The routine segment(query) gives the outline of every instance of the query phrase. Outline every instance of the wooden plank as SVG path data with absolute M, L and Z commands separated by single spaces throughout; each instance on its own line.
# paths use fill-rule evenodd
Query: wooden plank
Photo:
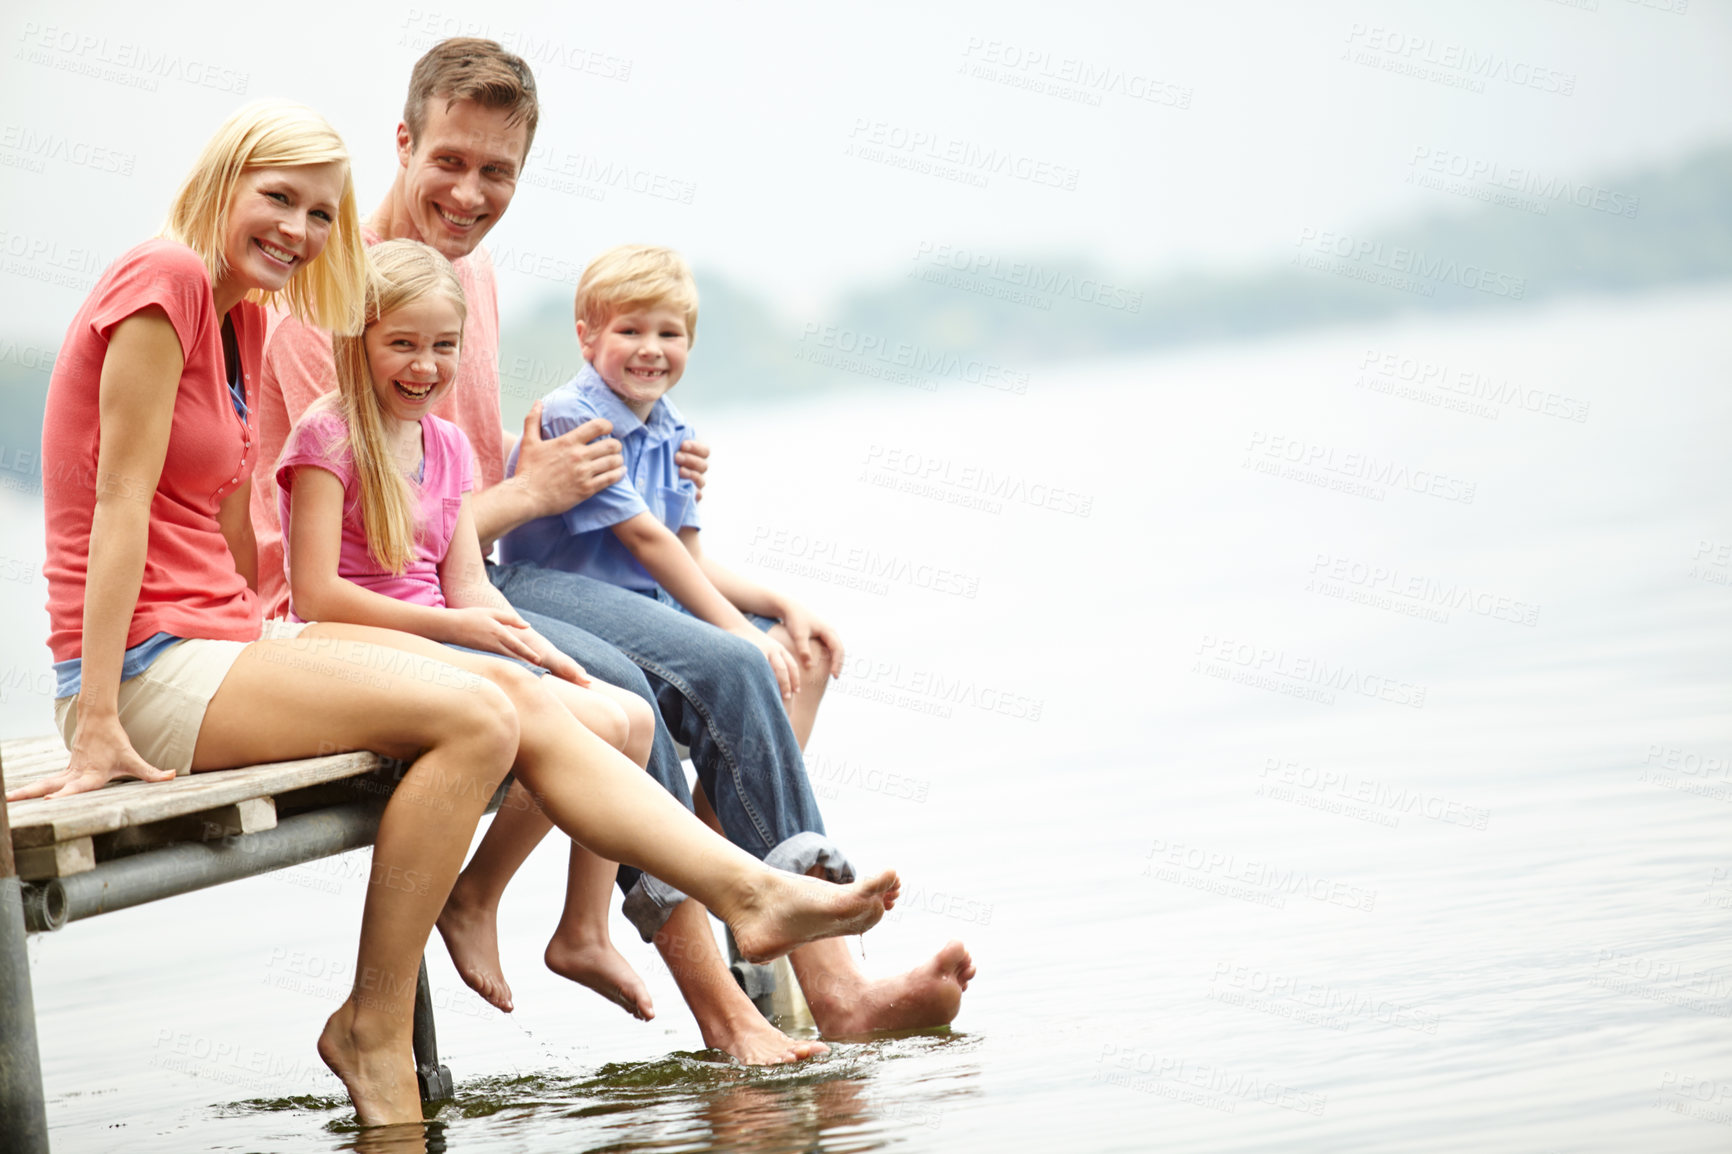
M 69 755 L 59 737 L 51 736 L 7 740 L 0 743 L 0 765 L 7 779 L 13 786 L 22 785 L 57 772 L 67 764 Z
M 372 771 L 382 763 L 377 755 L 363 751 L 235 769 L 202 772 L 159 784 L 130 780 L 114 783 L 101 790 L 60 799 L 35 799 L 11 803 L 8 808 L 15 850 L 41 847 L 209 810 Z M 14 777 L 14 742 L 0 744 L 0 766 L 7 789 L 45 775 L 41 752 L 36 753 L 32 764 Z
M 94 835 L 96 861 L 101 862 L 169 844 L 215 840 L 240 834 L 272 829 L 277 825 L 276 805 L 273 798 L 253 798 L 220 808 Z
M 33 881 L 76 874 L 94 869 L 96 862 L 92 838 L 85 837 L 41 847 L 20 850 L 15 853 L 18 876 L 23 879 Z

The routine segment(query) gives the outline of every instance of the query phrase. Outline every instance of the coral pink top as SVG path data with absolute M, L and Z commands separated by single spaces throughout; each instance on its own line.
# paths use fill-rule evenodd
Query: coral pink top
M 274 467 L 292 427 L 316 399 L 336 390 L 337 382 L 330 337 L 324 331 L 272 312 L 256 410 L 261 445 L 250 506 L 258 550 L 259 589 L 266 616 L 278 617 L 288 613 L 288 591 Z M 499 484 L 504 475 L 504 431 L 502 426 L 498 362 L 499 334 L 496 279 L 490 256 L 479 247 L 453 263 L 466 298 L 467 311 L 455 385 L 434 409 L 438 415 L 458 425 L 467 434 L 475 457 L 475 479 L 480 489 Z M 369 229 L 363 236 L 367 244 L 377 243 L 383 238 Z
M 238 571 L 217 519 L 221 502 L 251 476 L 258 440 L 250 423 L 237 414 L 227 382 L 221 332 L 208 273 L 199 255 L 180 243 L 158 238 L 131 249 L 106 270 L 70 325 L 52 374 L 44 418 L 42 467 L 51 652 L 56 662 L 81 657 L 83 618 L 99 446 L 99 383 L 112 332 L 120 322 L 153 305 L 164 310 L 179 339 L 184 358 L 163 470 L 149 506 L 149 535 L 140 592 L 125 639 L 129 648 L 160 632 L 191 638 L 257 640 L 261 627 L 260 604 Z M 262 357 L 266 321 L 262 308 L 243 301 L 231 311 L 249 404 Z M 126 436 L 128 429 L 106 429 L 108 436 Z
M 421 420 L 424 459 L 421 479 L 411 484 L 419 533 L 413 555 L 402 574 L 395 574 L 379 563 L 368 548 L 360 506 L 359 481 L 349 452 L 347 424 L 335 409 L 323 406 L 309 411 L 291 432 L 276 468 L 280 524 L 290 525 L 293 475 L 298 468 L 315 467 L 334 474 L 344 485 L 344 505 L 338 575 L 366 589 L 402 601 L 434 607 L 446 606 L 437 568 L 446 557 L 460 513 L 462 494 L 473 489 L 473 452 L 465 435 L 452 423 L 429 415 Z

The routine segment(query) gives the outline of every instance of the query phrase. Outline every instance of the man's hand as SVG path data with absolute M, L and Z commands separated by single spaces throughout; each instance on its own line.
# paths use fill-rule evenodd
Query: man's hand
M 679 450 L 675 455 L 675 461 L 679 468 L 679 474 L 682 479 L 692 480 L 697 489 L 695 500 L 702 500 L 706 474 L 709 467 L 710 448 L 707 444 L 694 440 L 689 440 L 682 443 Z
M 608 436 L 613 428 L 608 420 L 596 417 L 554 439 L 545 441 L 541 434 L 541 401 L 535 402 L 526 418 L 515 474 L 534 497 L 538 516 L 557 515 L 624 478 L 625 470 L 620 442 Z

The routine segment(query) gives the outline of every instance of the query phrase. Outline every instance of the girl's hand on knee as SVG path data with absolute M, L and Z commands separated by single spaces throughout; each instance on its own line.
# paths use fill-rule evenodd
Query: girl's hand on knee
M 149 782 L 174 780 L 175 772 L 151 766 L 138 755 L 116 717 L 100 721 L 94 718 L 81 718 L 71 748 L 71 759 L 67 768 L 54 775 L 9 792 L 5 800 L 11 801 L 42 797 L 62 797 L 100 789 L 115 780 L 129 777 Z
M 594 681 L 584 668 L 572 658 L 556 647 L 537 631 L 530 629 L 531 640 L 537 651 L 534 663 L 546 668 L 552 675 L 582 687 L 590 687 Z
M 513 656 L 537 664 L 540 656 L 531 639 L 540 636 L 512 610 L 488 607 L 449 609 L 445 634 L 440 640 L 489 652 Z

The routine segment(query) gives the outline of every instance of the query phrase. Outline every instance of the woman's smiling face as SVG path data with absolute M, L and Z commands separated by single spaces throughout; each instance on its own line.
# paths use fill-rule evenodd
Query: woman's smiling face
M 242 295 L 249 290 L 280 291 L 295 273 L 317 258 L 327 241 L 336 218 L 345 179 L 345 165 L 334 163 L 252 168 L 243 172 L 237 181 L 224 236 L 223 254 L 227 269 L 224 279 Z

